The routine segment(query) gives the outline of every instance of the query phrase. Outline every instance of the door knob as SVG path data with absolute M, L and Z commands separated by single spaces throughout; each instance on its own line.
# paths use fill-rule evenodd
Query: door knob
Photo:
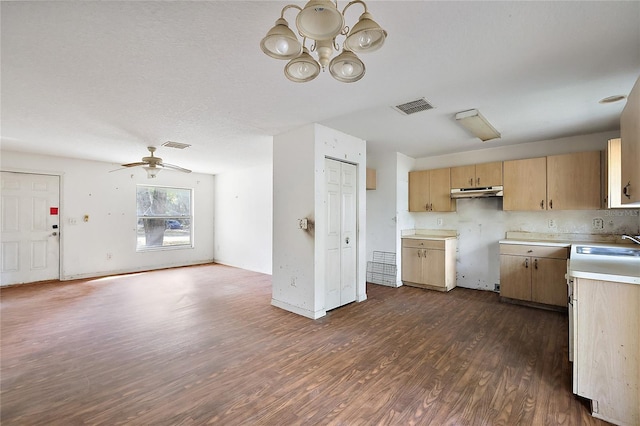
M 57 236 L 58 235 L 57 232 L 54 232 L 50 235 L 53 236 Z

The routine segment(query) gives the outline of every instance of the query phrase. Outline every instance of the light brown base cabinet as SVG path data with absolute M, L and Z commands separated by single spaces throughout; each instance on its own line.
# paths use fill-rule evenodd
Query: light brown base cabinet
M 567 286 L 565 276 L 567 269 L 567 262 L 569 250 L 567 247 L 532 245 L 510 244 L 501 243 L 500 248 L 500 296 L 510 300 L 566 309 L 567 305 Z
M 456 286 L 456 238 L 433 239 L 415 238 L 402 238 L 402 281 L 406 285 L 441 291 L 448 291 Z
M 573 278 L 573 316 L 574 330 L 573 393 L 592 400 L 592 416 L 620 425 L 640 425 L 640 285 L 578 278 Z

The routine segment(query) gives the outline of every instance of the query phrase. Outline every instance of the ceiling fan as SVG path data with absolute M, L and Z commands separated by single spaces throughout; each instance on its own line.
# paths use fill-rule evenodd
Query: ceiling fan
M 150 151 L 150 156 L 146 156 L 142 158 L 140 162 L 129 163 L 120 165 L 123 167 L 131 167 L 142 166 L 146 171 L 149 178 L 155 178 L 160 170 L 163 168 L 167 168 L 179 171 L 186 173 L 191 173 L 191 170 L 184 168 L 171 164 L 163 162 L 162 158 L 154 156 L 154 152 L 156 151 L 156 147 L 150 146 L 146 148 Z

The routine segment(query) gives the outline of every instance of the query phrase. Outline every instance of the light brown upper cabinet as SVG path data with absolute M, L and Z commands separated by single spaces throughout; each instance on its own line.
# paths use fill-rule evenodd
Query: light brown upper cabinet
M 503 162 L 491 162 L 480 164 L 455 167 L 451 168 L 451 188 L 470 188 L 496 186 L 502 185 L 503 181 Z
M 522 210 L 526 211 L 537 210 L 546 210 L 546 157 L 517 160 L 505 161 L 503 166 L 504 178 L 504 183 L 503 210 Z
M 455 211 L 455 200 L 450 199 L 450 168 L 439 169 L 409 172 L 409 212 L 422 212 L 426 211 L 441 212 Z
M 601 151 L 593 151 L 551 156 L 547 157 L 547 188 L 548 210 L 580 210 L 599 209 L 601 205 L 600 191 L 601 187 Z
M 600 151 L 593 151 L 559 155 L 523 160 L 504 161 L 504 187 L 503 210 L 574 210 L 597 209 L 601 207 L 601 174 Z
M 622 206 L 632 204 L 633 206 L 640 205 L 640 95 L 640 77 L 636 82 L 632 90 L 627 99 L 627 103 L 623 110 L 620 121 L 621 135 L 621 177 L 622 193 L 621 200 Z
M 377 186 L 376 170 L 375 169 L 367 168 L 366 171 L 366 189 L 369 190 L 375 190 Z

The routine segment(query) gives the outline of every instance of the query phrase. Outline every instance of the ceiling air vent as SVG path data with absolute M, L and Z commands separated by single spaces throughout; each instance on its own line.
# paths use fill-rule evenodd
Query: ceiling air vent
M 421 98 L 416 100 L 402 104 L 392 107 L 404 115 L 410 115 L 418 112 L 425 111 L 435 108 L 425 99 Z
M 183 143 L 171 141 L 168 141 L 164 143 L 163 142 L 162 146 L 172 148 L 180 149 L 184 149 L 189 147 L 192 145 Z

